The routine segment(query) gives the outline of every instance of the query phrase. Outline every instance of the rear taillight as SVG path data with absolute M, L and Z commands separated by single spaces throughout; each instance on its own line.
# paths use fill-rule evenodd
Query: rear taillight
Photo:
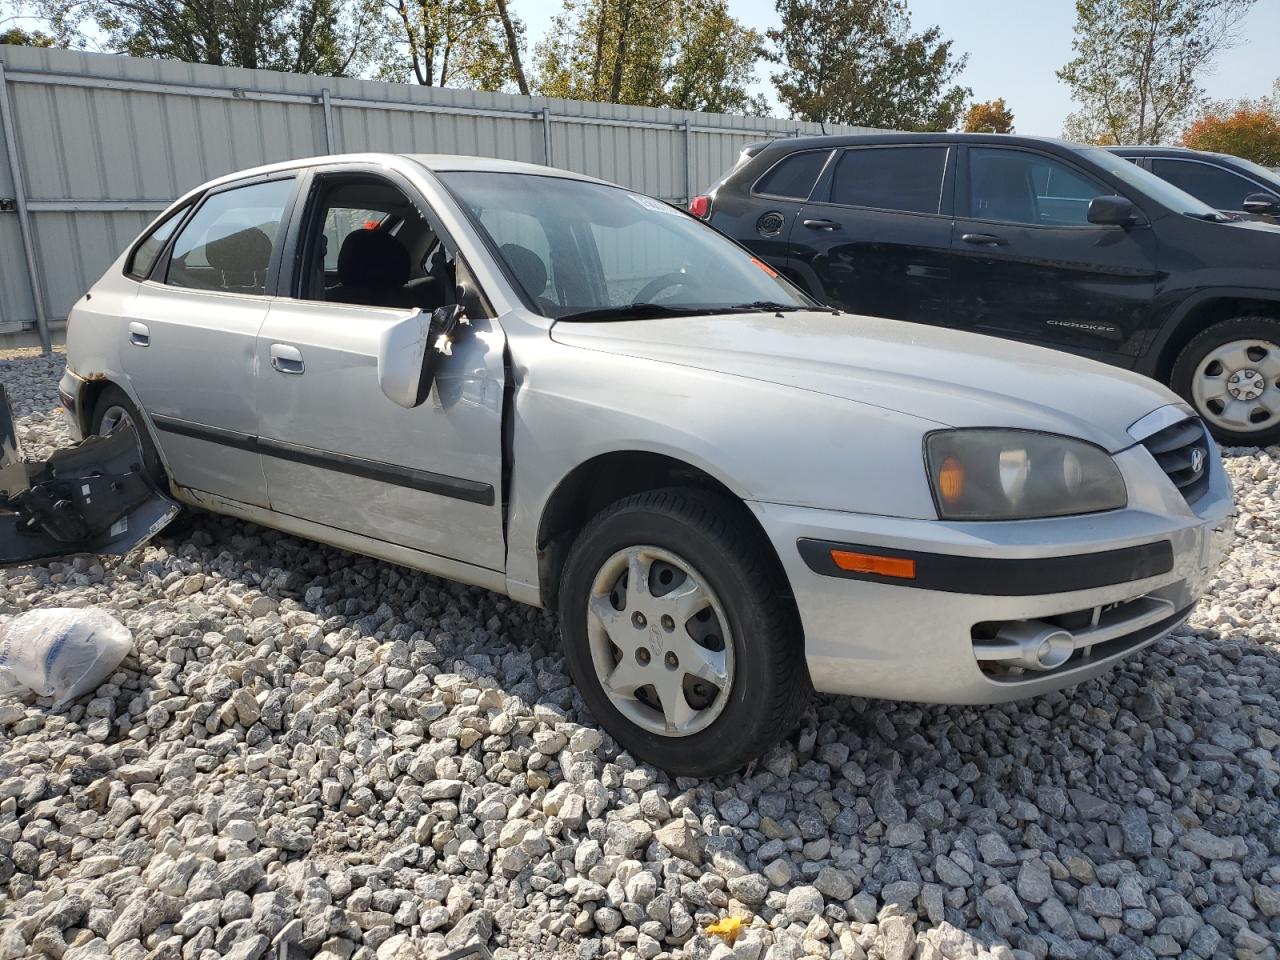
M 707 219 L 711 211 L 711 197 L 704 195 L 700 195 L 692 198 L 688 205 L 688 211 L 695 216 L 702 219 Z

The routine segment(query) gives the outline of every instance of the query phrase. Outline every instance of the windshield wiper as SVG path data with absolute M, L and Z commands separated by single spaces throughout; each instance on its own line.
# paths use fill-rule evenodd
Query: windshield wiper
M 762 300 L 745 303 L 735 304 L 726 308 L 726 310 L 736 312 L 777 312 L 809 310 L 813 308 L 802 305 L 792 304 L 784 304 L 779 302 Z
M 575 312 L 556 317 L 556 321 L 586 322 L 597 321 L 620 321 L 637 319 L 700 315 L 723 312 L 724 308 L 712 306 L 684 306 L 670 305 L 651 302 L 637 302 L 629 304 L 605 307 Z
M 1234 218 L 1225 215 L 1215 211 L 1216 212 L 1195 213 L 1187 212 L 1188 216 L 1210 222 L 1235 222 Z

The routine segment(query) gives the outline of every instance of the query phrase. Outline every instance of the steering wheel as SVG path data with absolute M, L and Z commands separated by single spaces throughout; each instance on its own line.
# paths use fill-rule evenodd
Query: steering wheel
M 634 300 L 638 303 L 655 302 L 657 294 L 671 288 L 693 285 L 693 279 L 688 273 L 676 271 L 663 274 L 646 283 L 635 295 Z

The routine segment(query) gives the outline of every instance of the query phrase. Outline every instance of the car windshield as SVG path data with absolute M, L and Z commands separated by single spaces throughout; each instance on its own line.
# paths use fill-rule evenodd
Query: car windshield
M 566 178 L 522 173 L 457 171 L 440 173 L 441 180 L 466 207 L 534 308 L 545 317 L 578 320 L 605 320 L 768 309 L 783 310 L 811 309 L 815 304 L 763 262 L 701 222 L 662 201 L 613 186 Z
M 1216 220 L 1223 219 L 1220 213 L 1210 206 L 1156 175 L 1139 167 L 1135 163 L 1101 148 L 1081 148 L 1080 153 L 1128 185 L 1132 186 L 1171 211 L 1199 218 Z

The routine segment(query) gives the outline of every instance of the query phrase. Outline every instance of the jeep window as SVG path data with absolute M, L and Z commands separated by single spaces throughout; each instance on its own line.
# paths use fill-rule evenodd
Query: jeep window
M 836 204 L 920 213 L 934 214 L 939 213 L 948 148 L 944 146 L 895 146 L 891 147 L 869 147 L 846 150 L 836 163 L 829 201 Z
M 1074 150 L 1082 159 L 1089 161 L 1094 165 L 1169 210 L 1202 219 L 1222 219 L 1216 210 L 1160 177 L 1136 165 L 1101 148 L 1091 147 L 1079 147 Z M 1115 193 L 1112 189 L 1106 193 Z
M 1113 190 L 1065 163 L 1045 155 L 1028 151 L 1003 148 L 970 148 L 969 153 L 969 193 L 970 215 L 978 219 L 1051 226 L 1069 226 L 1086 225 L 1089 201 L 1098 196 L 1115 194 Z
M 190 209 L 190 204 L 186 204 L 162 219 L 135 247 L 125 267 L 125 274 L 137 280 L 144 280 L 149 276 L 169 238 Z
M 266 276 L 284 210 L 294 186 L 290 177 L 220 191 L 208 197 L 183 228 L 175 240 L 166 278 L 167 284 L 188 288 L 260 295 L 266 293 Z
M 627 315 L 710 313 L 749 308 L 808 309 L 814 304 L 772 269 L 700 221 L 659 200 L 610 185 L 566 178 L 526 174 L 468 171 L 439 173 L 440 178 L 468 211 L 530 306 L 545 316 L 616 320 Z
M 1237 211 L 1243 209 L 1243 201 L 1246 196 L 1266 191 L 1248 179 L 1215 165 L 1199 161 L 1167 158 L 1155 158 L 1152 163 L 1152 172 L 1216 209 Z
M 801 200 L 808 198 L 830 154 L 831 150 L 811 150 L 794 153 L 781 159 L 756 182 L 753 192 L 759 194 Z

